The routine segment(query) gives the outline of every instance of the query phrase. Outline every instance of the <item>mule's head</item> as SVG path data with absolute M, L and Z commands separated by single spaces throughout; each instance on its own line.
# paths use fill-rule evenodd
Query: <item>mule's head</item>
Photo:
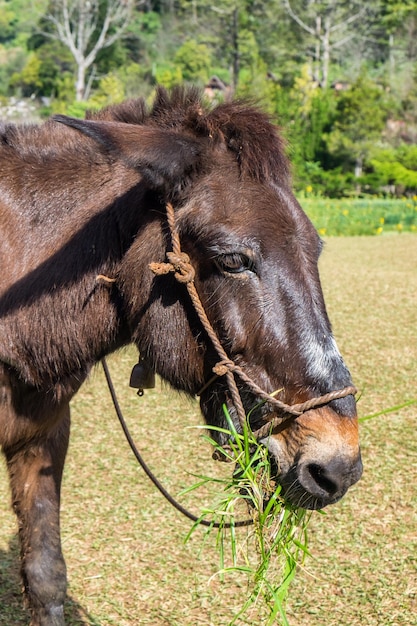
M 208 424 L 227 428 L 223 406 L 227 406 L 238 430 L 240 426 L 224 376 L 205 387 L 219 358 L 190 301 L 186 288 L 178 283 L 173 275 L 153 276 L 147 266 L 151 261 L 163 262 L 172 242 L 166 226 L 165 201 L 173 201 L 182 249 L 188 254 L 195 270 L 195 284 L 205 311 L 228 356 L 260 387 L 290 405 L 351 385 L 351 378 L 336 345 L 326 311 L 317 268 L 322 242 L 290 190 L 287 165 L 276 129 L 260 111 L 241 104 L 225 104 L 207 112 L 194 93 L 177 93 L 171 100 L 161 91 L 152 111 L 136 121 L 126 109 L 112 109 L 91 122 L 61 120 L 81 130 L 143 175 L 142 186 L 149 191 L 140 196 L 144 222 L 122 263 L 118 280 L 134 338 L 141 352 L 153 362 L 159 374 L 177 388 L 195 395 L 204 387 L 200 397 L 201 409 Z M 319 508 L 337 501 L 361 475 L 361 467 L 355 399 L 350 395 L 286 421 L 283 427 L 278 426 L 263 440 L 275 462 L 277 477 L 291 503 L 307 508 Z M 250 413 L 254 430 L 275 416 L 278 411 L 266 403 Z M 246 411 L 259 404 L 259 400 L 238 377 L 237 382 Z M 221 444 L 228 442 L 226 435 L 213 431 Z
M 326 312 L 318 271 L 318 261 L 322 244 L 315 230 L 289 190 L 270 181 L 254 184 L 229 173 L 221 187 L 215 176 L 204 184 L 192 201 L 179 211 L 178 223 L 184 248 L 198 271 L 196 285 L 208 315 L 229 357 L 260 387 L 288 404 L 295 404 L 351 385 L 351 378 L 336 345 Z M 351 485 L 359 479 L 362 471 L 358 438 L 358 427 L 355 399 L 351 395 L 283 422 L 262 440 L 274 460 L 278 479 L 288 500 L 305 508 L 319 508 L 339 500 Z M 201 394 L 201 407 L 208 423 L 225 428 L 223 405 L 227 406 L 238 428 L 240 424 L 224 377 L 214 380 Z M 266 403 L 251 411 L 251 425 L 254 430 L 281 413 Z M 258 399 L 236 375 L 236 379 L 246 411 L 257 405 Z M 212 379 L 211 368 L 215 355 L 206 352 L 205 381 Z M 212 436 L 226 444 L 226 436 L 213 431 Z

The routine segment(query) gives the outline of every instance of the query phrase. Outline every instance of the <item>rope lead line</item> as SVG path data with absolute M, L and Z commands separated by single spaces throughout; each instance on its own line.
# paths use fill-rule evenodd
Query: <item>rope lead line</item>
M 284 415 L 276 417 L 252 433 L 258 440 L 270 434 L 274 427 L 313 408 L 327 404 L 333 400 L 356 394 L 357 390 L 352 385 L 343 389 L 330 392 L 322 396 L 310 399 L 303 403 L 292 405 L 285 404 L 263 390 L 237 365 L 228 357 L 207 316 L 194 284 L 195 272 L 188 255 L 182 252 L 178 233 L 175 222 L 175 214 L 172 204 L 166 204 L 167 219 L 171 236 L 173 250 L 166 253 L 168 263 L 150 263 L 149 267 L 155 275 L 165 275 L 172 272 L 178 282 L 186 285 L 191 300 L 201 322 L 220 358 L 219 362 L 213 367 L 214 377 L 200 390 L 199 395 L 218 377 L 225 375 L 233 403 L 237 412 L 242 429 L 246 423 L 246 414 L 235 379 L 235 373 L 246 384 L 253 393 L 284 413 Z M 156 477 L 147 465 L 132 439 L 117 398 L 105 358 L 102 358 L 102 364 L 108 386 L 116 412 L 126 438 L 135 457 L 147 476 L 172 506 L 193 522 L 212 528 L 225 528 L 249 526 L 253 524 L 253 520 L 249 519 L 232 523 L 209 521 L 196 516 L 190 512 L 173 498 Z M 99 276 L 108 283 L 114 280 Z
M 195 515 L 189 511 L 173 498 L 150 469 L 146 463 L 133 440 L 122 412 L 105 358 L 102 358 L 102 365 L 107 383 L 116 413 L 126 438 L 135 457 L 145 473 L 151 481 L 170 504 L 187 518 L 194 522 L 207 527 L 216 528 L 220 528 L 241 527 L 248 526 L 253 524 L 253 520 L 249 519 L 232 523 L 224 522 L 219 522 L 209 521 Z

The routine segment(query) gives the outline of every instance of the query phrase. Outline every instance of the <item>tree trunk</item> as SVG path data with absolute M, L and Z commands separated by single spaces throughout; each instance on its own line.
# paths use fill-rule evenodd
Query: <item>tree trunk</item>
M 83 63 L 78 63 L 77 69 L 76 90 L 76 101 L 83 101 L 85 96 L 85 67 Z
M 317 81 L 317 83 L 320 83 L 322 78 L 321 73 L 321 59 L 322 55 L 321 50 L 321 16 L 316 16 L 316 32 L 315 55 L 315 70 L 313 74 L 313 80 Z
M 240 66 L 240 56 L 238 36 L 239 35 L 238 24 L 238 10 L 237 8 L 233 10 L 232 23 L 232 34 L 233 56 L 233 69 L 232 73 L 233 77 L 233 92 L 235 93 L 238 85 Z
M 363 170 L 363 157 L 361 156 L 357 156 L 356 159 L 354 171 L 355 178 L 358 179 L 362 176 Z M 358 195 L 361 193 L 361 185 L 358 180 L 355 184 L 355 190 Z
M 390 33 L 389 38 L 389 76 L 390 86 L 392 86 L 395 75 L 395 65 L 394 44 L 394 37 L 392 33 Z
M 328 85 L 328 79 L 330 59 L 330 19 L 326 17 L 324 25 L 324 31 L 322 39 L 322 67 L 321 86 L 326 89 Z

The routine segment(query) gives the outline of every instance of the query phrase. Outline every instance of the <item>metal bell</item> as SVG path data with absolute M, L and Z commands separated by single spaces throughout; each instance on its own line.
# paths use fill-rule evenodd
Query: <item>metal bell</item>
M 143 395 L 143 390 L 153 388 L 155 387 L 155 373 L 153 369 L 145 358 L 140 357 L 139 361 L 133 368 L 131 373 L 129 385 L 133 388 L 138 389 L 138 395 Z

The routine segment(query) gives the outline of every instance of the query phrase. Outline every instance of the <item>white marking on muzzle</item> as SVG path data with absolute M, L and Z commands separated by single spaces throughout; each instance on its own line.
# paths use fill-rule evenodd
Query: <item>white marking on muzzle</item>
M 304 342 L 305 356 L 307 363 L 307 369 L 308 373 L 313 379 L 318 380 L 327 379 L 337 365 L 341 365 L 346 368 L 342 357 L 340 353 L 333 335 L 324 336 L 321 344 L 316 337 L 306 337 Z

